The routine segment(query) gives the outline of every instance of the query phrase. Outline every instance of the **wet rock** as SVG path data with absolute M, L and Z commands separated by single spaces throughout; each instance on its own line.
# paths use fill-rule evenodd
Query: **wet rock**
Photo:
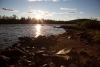
M 4 55 L 8 57 L 18 57 L 23 55 L 24 53 L 21 51 L 17 49 L 12 49 L 10 50 L 3 50 L 1 53 L 1 55 Z
M 24 41 L 28 42 L 32 41 L 32 38 L 28 37 L 21 37 L 17 38 L 22 42 L 26 42 Z
M 18 43 L 16 43 L 11 46 L 13 47 L 17 47 L 21 45 Z
M 12 63 L 11 62 L 10 58 L 3 55 L 0 55 L 0 67 L 10 67 L 8 66 Z

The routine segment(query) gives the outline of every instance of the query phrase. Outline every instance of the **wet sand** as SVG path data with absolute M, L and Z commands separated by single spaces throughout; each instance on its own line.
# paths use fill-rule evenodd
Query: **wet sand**
M 92 42 L 89 40 L 89 36 L 84 33 L 87 31 L 70 30 L 71 31 L 66 31 L 65 33 L 57 35 L 52 35 L 47 37 L 45 36 L 40 36 L 36 38 L 30 37 L 21 37 L 19 38 L 19 42 L 12 45 L 12 46 L 5 49 L 2 49 L 0 54 L 0 65 L 1 65 L 0 67 L 100 67 L 100 45 L 97 44 Z

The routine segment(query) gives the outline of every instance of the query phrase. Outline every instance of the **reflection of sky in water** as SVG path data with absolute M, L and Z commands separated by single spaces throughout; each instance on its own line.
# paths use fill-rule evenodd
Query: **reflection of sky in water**
M 14 24 L 6 25 L 2 25 L 4 24 L 0 25 L 0 45 L 4 44 L 3 45 L 4 47 L 2 48 L 4 48 L 13 44 L 17 42 L 18 41 L 18 37 L 25 37 L 23 36 L 28 37 L 38 37 L 40 35 L 47 36 L 51 35 L 55 35 L 60 34 L 65 32 L 65 30 L 61 28 L 53 28 L 53 26 L 60 26 L 56 24 L 55 25 L 53 24 L 42 24 L 44 25 L 38 24 L 20 24 L 12 25 Z
M 39 37 L 37 36 L 41 35 L 41 25 L 39 24 L 35 26 L 36 28 L 36 36 L 34 37 Z

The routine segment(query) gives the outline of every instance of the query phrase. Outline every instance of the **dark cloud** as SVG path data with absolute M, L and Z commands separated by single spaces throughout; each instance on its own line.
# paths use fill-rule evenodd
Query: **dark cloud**
M 0 10 L 3 10 L 13 12 L 19 12 L 19 11 L 11 9 L 5 8 L 0 8 Z

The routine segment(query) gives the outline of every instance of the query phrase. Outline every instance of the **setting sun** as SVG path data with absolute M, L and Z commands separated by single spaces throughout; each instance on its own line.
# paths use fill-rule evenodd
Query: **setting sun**
M 36 17 L 36 19 L 41 19 L 41 15 L 39 14 L 37 14 Z

